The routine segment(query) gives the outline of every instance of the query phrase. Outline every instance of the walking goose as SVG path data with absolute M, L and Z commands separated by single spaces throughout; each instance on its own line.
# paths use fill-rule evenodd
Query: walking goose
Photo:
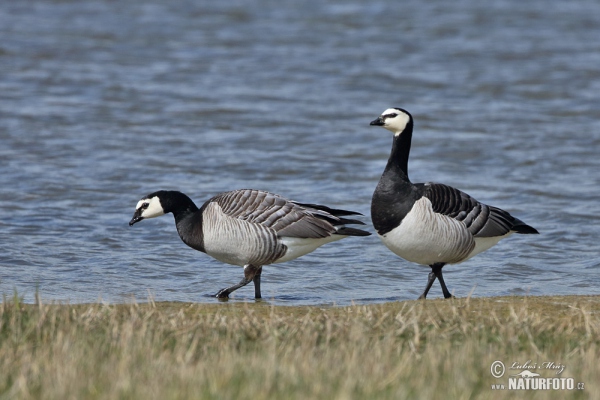
M 215 296 L 219 298 L 228 298 L 232 292 L 253 281 L 255 289 L 255 298 L 261 298 L 260 281 L 263 265 L 285 262 L 309 253 L 324 244 L 350 236 L 369 236 L 370 232 L 345 226 L 347 224 L 365 224 L 360 221 L 342 217 L 350 215 L 362 215 L 356 212 L 334 209 L 320 205 L 300 203 L 288 200 L 276 194 L 258 190 L 242 189 L 219 194 L 205 202 L 200 210 L 188 196 L 178 191 L 157 191 L 142 198 L 137 204 L 130 226 L 144 219 L 156 217 L 173 212 L 178 233 L 183 242 L 189 246 L 223 262 L 244 267 L 244 278 L 237 284 L 219 291 Z
M 428 277 L 427 285 L 419 298 L 425 299 L 436 277 L 439 281 L 445 298 L 452 297 L 443 280 L 442 269 L 445 264 L 453 264 L 462 262 L 490 248 L 512 233 L 529 234 L 538 234 L 537 230 L 501 209 L 481 203 L 467 194 L 450 186 L 430 182 L 413 184 L 409 178 L 407 169 L 413 129 L 413 119 L 410 113 L 400 108 L 391 108 L 386 110 L 369 125 L 380 126 L 394 133 L 393 145 L 390 156 L 372 198 L 371 213 L 373 223 L 379 237 L 388 248 L 397 255 L 409 261 L 430 266 L 432 270 Z

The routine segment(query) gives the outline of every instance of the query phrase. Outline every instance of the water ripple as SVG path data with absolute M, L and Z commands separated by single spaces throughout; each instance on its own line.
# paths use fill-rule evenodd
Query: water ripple
M 483 3 L 467 0 L 452 3 L 406 1 L 400 10 L 392 0 L 335 3 L 282 1 L 275 7 L 263 0 L 249 4 L 237 2 L 69 2 L 33 0 L 24 5 L 14 1 L 0 4 L 0 99 L 1 219 L 0 292 L 10 295 L 15 290 L 31 302 L 37 289 L 45 300 L 77 302 L 149 300 L 219 302 L 211 295 L 241 278 L 242 268 L 224 265 L 182 244 L 169 217 L 131 227 L 127 225 L 139 197 L 160 188 L 183 190 L 200 204 L 217 192 L 246 187 L 264 188 L 303 202 L 316 202 L 361 211 L 369 222 L 370 198 L 387 158 L 391 141 L 390 133 L 367 124 L 387 106 L 405 106 L 417 118 L 409 171 L 414 181 L 436 181 L 453 185 L 492 205 L 505 208 L 540 230 L 537 237 L 513 237 L 466 263 L 445 268 L 446 283 L 457 296 L 600 294 L 600 261 L 596 239 L 600 233 L 600 160 L 596 155 L 600 140 L 600 114 L 596 102 L 600 83 L 597 15 L 600 7 L 595 1 L 565 2 L 548 7 L 511 0 Z M 373 237 L 345 239 L 287 264 L 265 267 L 263 291 L 268 303 L 289 305 L 375 303 L 416 298 L 426 283 L 428 269 L 399 259 Z M 236 292 L 230 301 L 253 301 L 251 288 Z M 442 296 L 435 285 L 430 296 Z

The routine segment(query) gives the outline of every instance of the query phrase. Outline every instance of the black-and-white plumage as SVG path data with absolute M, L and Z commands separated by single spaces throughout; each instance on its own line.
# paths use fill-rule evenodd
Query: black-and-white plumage
M 220 261 L 235 265 L 244 266 L 244 278 L 236 285 L 223 289 L 215 295 L 219 298 L 227 298 L 231 292 L 253 281 L 255 288 L 255 298 L 261 298 L 260 279 L 263 265 L 285 262 L 309 253 L 324 244 L 350 236 L 369 236 L 367 231 L 345 226 L 349 224 L 365 224 L 360 221 L 343 217 L 350 215 L 361 215 L 355 212 L 330 208 L 322 205 L 300 203 L 288 200 L 278 195 L 259 190 L 243 189 L 219 194 L 210 199 L 199 209 L 187 195 L 177 191 L 158 191 L 143 197 L 137 204 L 130 226 L 144 219 L 156 217 L 169 213 L 173 213 L 180 238 L 189 246 L 205 253 Z
M 412 183 L 409 178 L 407 169 L 413 129 L 413 119 L 410 113 L 400 108 L 392 108 L 384 111 L 382 115 L 369 124 L 381 126 L 394 133 L 394 138 L 391 154 L 372 198 L 371 213 L 373 224 L 381 240 L 392 252 L 409 261 L 430 266 L 432 270 L 426 287 L 420 298 L 425 298 L 435 279 L 439 279 L 445 299 L 451 297 L 442 277 L 442 269 L 443 265 L 462 262 L 491 247 L 512 233 L 537 234 L 537 230 L 501 209 L 483 204 L 462 191 L 446 185 L 435 183 Z

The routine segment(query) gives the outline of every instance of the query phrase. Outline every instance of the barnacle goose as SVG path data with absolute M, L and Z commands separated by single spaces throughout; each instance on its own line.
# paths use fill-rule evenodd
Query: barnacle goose
M 346 224 L 365 224 L 359 220 L 343 218 L 349 215 L 362 215 L 356 212 L 330 208 L 322 205 L 300 203 L 288 200 L 276 194 L 258 190 L 242 189 L 219 194 L 206 201 L 200 210 L 188 196 L 178 191 L 157 191 L 142 198 L 137 204 L 130 226 L 144 219 L 156 217 L 173 212 L 178 233 L 183 242 L 189 246 L 223 262 L 244 267 L 244 278 L 237 284 L 221 290 L 214 296 L 227 299 L 232 292 L 253 281 L 255 289 L 255 298 L 261 298 L 260 282 L 263 265 L 285 262 L 309 253 L 324 244 L 350 236 L 369 236 L 370 232 L 346 226 Z
M 481 203 L 467 194 L 450 186 L 430 182 L 413 184 L 409 178 L 407 169 L 413 129 L 413 119 L 410 113 L 400 108 L 391 108 L 386 110 L 369 125 L 381 126 L 395 134 L 390 156 L 372 198 L 371 215 L 374 226 L 381 240 L 395 254 L 409 261 L 430 266 L 432 270 L 428 277 L 427 285 L 419 298 L 425 299 L 436 277 L 439 281 L 445 298 L 452 297 L 443 280 L 442 269 L 445 264 L 460 263 L 483 251 L 487 250 L 512 233 L 529 234 L 538 234 L 537 230 L 501 209 Z

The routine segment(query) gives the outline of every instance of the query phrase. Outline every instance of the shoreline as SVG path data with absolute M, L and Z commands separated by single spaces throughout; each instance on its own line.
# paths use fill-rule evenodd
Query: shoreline
M 234 302 L 219 304 L 164 302 L 116 304 L 27 304 L 5 301 L 0 308 L 0 395 L 9 398 L 81 398 L 100 399 L 123 398 L 165 399 L 325 399 L 470 398 L 493 399 L 504 396 L 543 399 L 562 397 L 598 398 L 600 367 L 600 295 L 570 295 L 566 296 L 518 296 L 479 298 L 417 300 L 352 306 L 280 306 L 266 303 Z M 568 386 L 554 390 L 535 390 L 518 379 L 546 379 L 535 388 L 558 382 Z
M 91 306 L 95 305 L 106 306 L 129 306 L 133 305 L 144 306 L 150 305 L 173 306 L 209 306 L 220 307 L 238 305 L 246 305 L 276 307 L 287 308 L 333 308 L 331 309 L 363 306 L 361 307 L 382 306 L 396 304 L 414 304 L 434 302 L 448 302 L 446 303 L 461 301 L 470 302 L 485 301 L 508 302 L 518 300 L 524 301 L 537 299 L 541 301 L 548 300 L 561 301 L 573 301 L 585 299 L 591 302 L 597 301 L 600 302 L 600 294 L 569 294 L 565 295 L 516 295 L 484 297 L 461 297 L 449 299 L 439 298 L 435 298 L 423 300 L 405 300 L 376 303 L 359 303 L 347 305 L 326 304 L 304 305 L 282 304 L 272 304 L 269 299 L 264 298 L 259 300 L 250 299 L 246 300 L 236 298 L 224 301 L 214 302 L 162 301 L 147 300 L 141 301 L 134 299 L 130 301 L 116 302 L 88 302 L 74 303 L 58 301 L 41 301 L 41 305 L 66 306 Z M 19 304 L 30 306 L 38 306 L 40 301 L 28 302 L 18 300 Z M 4 296 L 2 303 L 14 303 L 15 297 Z

